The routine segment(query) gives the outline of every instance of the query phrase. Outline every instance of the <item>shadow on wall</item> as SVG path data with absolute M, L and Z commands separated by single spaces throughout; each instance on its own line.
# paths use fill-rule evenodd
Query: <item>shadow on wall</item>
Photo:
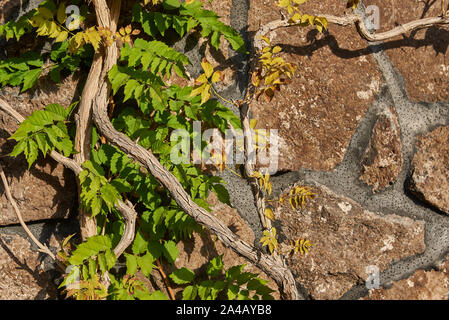
M 318 31 L 314 29 L 309 31 L 306 37 L 309 44 L 304 46 L 294 46 L 287 44 L 276 44 L 282 47 L 284 52 L 301 56 L 312 56 L 315 51 L 323 47 L 328 46 L 332 53 L 342 59 L 349 59 L 371 54 L 381 49 L 374 46 L 368 46 L 365 48 L 353 50 L 340 47 L 335 37 L 331 34 L 327 32 L 324 38 L 317 40 Z M 433 26 L 426 29 L 425 36 L 423 39 L 415 39 L 416 32 L 411 34 L 410 36 L 403 35 L 402 39 L 386 41 L 381 44 L 382 49 L 385 50 L 407 47 L 411 47 L 417 49 L 421 47 L 426 47 L 431 46 L 435 52 L 435 56 L 441 54 L 446 55 L 449 44 L 449 30 L 437 26 Z
M 48 294 L 50 299 L 55 299 L 57 295 L 57 291 L 56 289 L 49 280 L 50 276 L 48 272 L 43 271 L 39 271 L 39 263 L 36 267 L 35 270 L 31 269 L 26 262 L 22 263 L 9 248 L 6 242 L 0 234 L 0 246 L 6 253 L 15 264 L 17 270 L 23 270 L 27 272 L 32 276 L 36 283 L 41 289 L 34 298 L 34 300 L 44 300 Z

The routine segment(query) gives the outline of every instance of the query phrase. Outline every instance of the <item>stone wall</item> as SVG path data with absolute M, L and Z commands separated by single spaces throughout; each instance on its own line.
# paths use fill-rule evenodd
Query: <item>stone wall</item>
M 294 210 L 287 204 L 274 206 L 277 226 L 282 241 L 298 237 L 309 238 L 314 245 L 310 253 L 293 258 L 289 262 L 303 297 L 307 299 L 448 299 L 449 202 L 449 84 L 448 26 L 432 27 L 397 37 L 380 44 L 369 43 L 359 37 L 353 26 L 343 27 L 331 25 L 323 35 L 311 27 L 280 29 L 268 35 L 273 43 L 282 47 L 287 61 L 298 65 L 296 76 L 270 103 L 255 101 L 250 105 L 251 117 L 258 120 L 258 129 L 279 129 L 281 141 L 279 171 L 273 178 L 273 198 L 297 185 L 310 185 L 317 195 L 301 209 Z M 48 159 L 41 159 L 29 173 L 23 158 L 7 158 L 13 144 L 7 139 L 18 126 L 7 115 L 0 112 L 0 159 L 24 216 L 42 240 L 53 243 L 54 251 L 59 240 L 77 227 L 73 218 L 76 208 L 74 175 Z M 57 298 L 51 265 L 36 252 L 16 226 L 17 221 L 0 186 L 0 298 L 36 299 Z M 214 213 L 248 241 L 258 244 L 262 231 L 251 189 L 245 180 L 225 171 L 219 174 L 227 181 L 233 209 L 214 202 Z M 202 42 L 188 49 L 180 42 L 177 47 L 186 50 L 193 63 L 189 71 L 194 76 L 201 72 L 199 52 L 208 56 L 215 66 L 225 70 L 226 79 L 219 91 L 231 99 L 243 99 L 248 82 L 249 56 L 235 54 L 224 44 L 225 55 L 220 55 Z M 262 24 L 282 17 L 272 1 L 252 0 L 223 0 L 206 3 L 242 34 L 250 49 L 255 33 Z M 51 102 L 67 105 L 79 96 L 76 74 L 57 87 L 42 79 L 39 87 L 24 95 L 5 87 L 0 94 L 25 116 Z M 439 2 L 424 8 L 424 3 L 411 0 L 384 1 L 364 0 L 358 11 L 363 12 L 364 5 L 379 5 L 381 32 L 410 20 L 439 14 Z M 226 266 L 245 262 L 208 236 L 180 244 L 180 248 L 190 248 L 192 255 L 181 255 L 176 266 L 188 265 L 201 271 L 211 254 L 224 253 Z M 346 11 L 343 0 L 308 1 L 303 12 L 344 15 Z M 24 10 L 14 1 L 0 0 L 0 22 Z M 379 269 L 380 285 L 379 289 L 368 289 L 365 284 L 368 269 L 373 266 Z

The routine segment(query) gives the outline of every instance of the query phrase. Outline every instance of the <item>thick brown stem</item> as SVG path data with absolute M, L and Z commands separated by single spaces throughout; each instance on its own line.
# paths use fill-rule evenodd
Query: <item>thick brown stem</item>
M 284 297 L 292 299 L 298 299 L 299 295 L 294 280 L 290 278 L 291 273 L 285 264 L 273 257 L 262 253 L 254 247 L 243 241 L 237 236 L 222 222 L 205 210 L 197 205 L 190 197 L 183 188 L 179 181 L 169 171 L 164 168 L 151 152 L 130 140 L 128 137 L 114 129 L 107 116 L 107 101 L 96 99 L 93 111 L 94 122 L 102 134 L 113 144 L 117 146 L 123 151 L 141 163 L 170 193 L 172 197 L 183 210 L 201 224 L 205 226 L 213 232 L 227 246 L 256 265 L 268 274 L 273 277 L 283 291 Z
M 94 57 L 90 71 L 83 90 L 78 112 L 75 117 L 77 129 L 75 139 L 75 148 L 79 153 L 75 154 L 74 158 L 77 163 L 81 164 L 90 158 L 90 152 L 92 140 L 91 134 L 92 130 L 92 104 L 97 91 L 99 81 L 100 77 L 103 58 L 100 54 L 96 53 Z M 91 213 L 80 207 L 79 214 L 79 218 L 81 233 L 81 237 L 83 241 L 92 236 L 97 234 L 97 228 L 96 219 L 91 217 Z M 78 181 L 78 198 L 80 198 L 81 188 Z
M 186 192 L 178 180 L 169 171 L 164 168 L 151 152 L 130 140 L 127 136 L 115 130 L 108 118 L 107 110 L 109 94 L 111 89 L 106 77 L 107 73 L 117 61 L 118 55 L 118 51 L 115 44 L 106 48 L 106 54 L 103 67 L 103 72 L 104 76 L 100 81 L 100 87 L 93 106 L 93 118 L 96 125 L 100 132 L 113 144 L 117 146 L 123 151 L 141 163 L 170 193 L 172 197 L 183 210 L 201 224 L 205 226 L 213 232 L 227 246 L 256 265 L 275 279 L 281 289 L 285 298 L 294 299 L 300 299 L 294 280 L 290 278 L 291 273 L 285 264 L 274 257 L 263 254 L 259 250 L 243 241 L 237 236 L 219 220 L 195 203 Z M 106 22 L 108 18 L 115 15 L 108 14 L 108 9 L 105 0 L 95 0 L 94 3 L 96 7 L 97 14 L 102 16 L 99 20 Z

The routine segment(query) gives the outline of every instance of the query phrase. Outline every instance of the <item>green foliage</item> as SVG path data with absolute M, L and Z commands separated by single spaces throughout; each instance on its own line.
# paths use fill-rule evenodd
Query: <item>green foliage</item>
M 73 73 L 77 70 L 84 66 L 90 66 L 94 53 L 94 49 L 90 46 L 86 46 L 82 47 L 74 54 L 70 54 L 68 50 L 69 46 L 69 41 L 65 40 L 67 41 L 54 43 L 49 57 L 52 63 L 49 67 L 51 67 L 49 74 L 51 79 L 56 83 L 61 82 L 61 77 L 64 75 Z
M 165 35 L 168 30 L 174 29 L 179 36 L 182 37 L 191 30 L 197 27 L 201 28 L 201 36 L 205 38 L 209 37 L 212 46 L 218 50 L 221 36 L 227 40 L 235 51 L 246 52 L 244 42 L 235 30 L 221 22 L 216 14 L 211 11 L 202 9 L 202 3 L 198 0 L 182 3 L 175 0 L 163 0 L 163 12 L 148 12 L 140 5 L 136 3 L 133 8 L 133 21 L 141 23 L 144 32 L 154 38 Z
M 105 172 L 99 165 L 94 162 L 88 160 L 82 164 L 84 170 L 79 174 L 79 178 L 82 191 L 80 195 L 80 199 L 83 206 L 91 211 L 93 217 L 105 210 L 105 206 L 110 213 L 114 205 L 122 198 L 117 187 L 118 183 L 115 185 L 109 182 L 104 176 Z M 126 184 L 121 184 L 120 187 L 126 188 Z
M 32 30 L 32 27 L 28 20 L 35 14 L 35 10 L 33 10 L 22 16 L 16 21 L 10 21 L 0 26 L 0 37 L 5 37 L 6 40 L 13 39 L 20 40 L 21 37 Z
M 43 71 L 42 67 L 44 63 L 42 58 L 37 52 L 28 52 L 21 57 L 15 57 L 0 61 L 0 82 L 1 86 L 9 85 L 14 86 L 22 86 L 22 92 L 32 88 Z
M 171 134 L 178 129 L 186 130 L 193 139 L 193 121 L 200 121 L 203 129 L 218 128 L 223 134 L 229 128 L 241 129 L 240 118 L 212 97 L 213 84 L 221 80 L 221 72 L 212 70 L 210 64 L 202 63 L 205 73 L 200 94 L 198 87 L 171 85 L 166 84 L 174 75 L 187 79 L 186 66 L 190 63 L 189 59 L 169 46 L 166 39 L 175 35 L 182 37 L 197 30 L 201 36 L 209 39 L 213 47 L 219 49 L 222 36 L 235 51 L 246 52 L 243 41 L 236 31 L 222 23 L 214 12 L 202 9 L 202 3 L 196 0 L 181 3 L 177 0 L 158 1 L 156 6 L 134 4 L 132 15 L 133 24 L 121 20 L 117 34 L 88 24 L 96 17 L 90 16 L 85 4 L 80 19 L 84 22 L 80 31 L 65 26 L 66 17 L 65 8 L 71 2 L 48 0 L 16 22 L 10 22 L 0 27 L 0 36 L 18 40 L 25 34 L 33 30 L 35 35 L 49 38 L 52 43 L 51 51 L 41 53 L 30 51 L 19 57 L 9 57 L 0 63 L 0 85 L 22 86 L 22 92 L 33 87 L 41 75 L 46 74 L 56 83 L 78 70 L 86 73 L 96 52 L 101 52 L 101 46 L 111 45 L 113 41 L 121 42 L 120 60 L 108 73 L 114 99 L 111 121 L 114 127 L 141 146 L 152 151 L 164 167 L 172 173 L 199 206 L 210 210 L 207 200 L 210 191 L 214 192 L 220 201 L 229 204 L 230 200 L 224 182 L 220 177 L 208 175 L 192 163 L 174 164 L 169 157 L 177 141 L 171 141 Z M 89 238 L 72 250 L 71 237 L 65 238 L 58 256 L 71 269 L 60 286 L 69 297 L 81 300 L 115 299 L 122 300 L 168 299 L 161 291 L 150 292 L 136 276 L 152 277 L 153 268 L 169 264 L 173 265 L 179 254 L 178 244 L 180 240 L 191 238 L 194 232 L 202 232 L 202 227 L 179 207 L 167 190 L 144 168 L 117 148 L 108 144 L 93 126 L 90 158 L 81 165 L 83 169 L 79 175 L 81 206 L 97 220 L 97 235 Z M 230 299 L 269 299 L 271 290 L 255 274 L 243 272 L 244 265 L 223 270 L 222 256 L 210 261 L 207 268 L 208 280 L 195 283 L 195 274 L 187 268 L 176 270 L 169 276 L 175 284 L 185 286 L 182 296 L 186 299 L 216 299 L 221 295 Z M 24 154 L 30 166 L 34 163 L 40 151 L 45 155 L 54 150 L 69 158 L 75 151 L 73 145 L 73 132 L 68 129 L 70 115 L 76 103 L 66 109 L 59 105 L 53 104 L 30 114 L 11 138 L 18 141 L 10 156 Z M 119 200 L 131 202 L 138 214 L 135 238 L 124 254 L 126 272 L 114 268 L 117 260 L 113 250 L 123 235 L 125 222 L 115 206 Z M 140 24 L 146 34 L 139 38 L 133 38 L 141 33 L 136 27 Z
M 178 52 L 160 41 L 146 41 L 142 39 L 136 39 L 132 48 L 128 43 L 122 48 L 121 55 L 121 60 L 127 60 L 128 64 L 128 67 L 135 68 L 139 67 L 144 71 L 150 70 L 155 75 L 159 74 L 162 77 L 167 76 L 168 79 L 175 72 L 181 77 L 187 78 L 184 66 L 190 63 L 189 59 L 184 55 Z
M 84 263 L 88 259 L 93 256 L 97 256 L 102 252 L 110 251 L 112 247 L 111 240 L 106 236 L 94 236 L 87 239 L 87 241 L 78 245 L 77 249 L 73 251 L 71 256 L 67 261 L 72 265 L 80 265 Z M 107 265 L 111 267 L 115 264 L 115 257 L 112 257 L 109 252 L 108 257 L 109 257 Z
M 194 282 L 195 274 L 187 268 L 183 268 L 173 271 L 170 277 L 176 285 L 189 285 L 184 287 L 182 295 L 183 300 L 194 300 L 198 298 L 201 300 L 215 300 L 220 297 L 225 297 L 230 300 L 260 300 L 258 299 L 270 300 L 274 298 L 270 294 L 274 291 L 267 286 L 267 281 L 257 277 L 257 273 L 243 272 L 245 265 L 238 265 L 223 271 L 223 254 L 209 261 L 207 268 L 208 279 L 197 283 Z
M 43 110 L 34 111 L 30 116 L 23 121 L 18 129 L 9 139 L 13 139 L 18 141 L 10 155 L 16 157 L 22 153 L 24 153 L 30 168 L 37 158 L 39 150 L 45 155 L 50 152 L 56 149 L 66 156 L 70 156 L 74 151 L 73 144 L 69 136 L 66 125 L 66 121 L 76 104 L 72 104 L 70 108 L 66 109 L 57 104 L 50 104 Z
M 162 292 L 158 290 L 151 293 L 149 291 L 145 286 L 143 282 L 135 278 L 128 275 L 125 275 L 122 279 L 118 280 L 112 276 L 111 279 L 110 295 L 109 298 L 113 300 L 169 300 Z

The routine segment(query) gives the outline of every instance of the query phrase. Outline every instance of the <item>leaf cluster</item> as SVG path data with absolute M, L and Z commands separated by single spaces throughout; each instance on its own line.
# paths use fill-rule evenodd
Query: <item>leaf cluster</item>
M 184 285 L 188 284 L 183 290 L 182 296 L 184 300 L 194 300 L 199 298 L 201 300 L 215 300 L 224 294 L 229 300 L 273 300 L 271 293 L 274 291 L 267 286 L 268 281 L 259 278 L 256 274 L 248 272 L 242 272 L 246 264 L 234 266 L 224 271 L 223 259 L 223 254 L 209 261 L 206 272 L 207 270 L 208 279 L 195 284 L 195 273 L 186 267 L 173 271 L 170 277 L 175 284 L 180 285 Z
M 296 186 L 292 188 L 291 187 L 290 193 L 281 195 L 280 199 L 279 200 L 282 204 L 284 201 L 287 197 L 293 211 L 294 210 L 302 207 L 303 209 L 309 199 L 313 199 L 315 195 L 310 187 L 302 186 Z
M 212 11 L 202 9 L 203 3 L 197 0 L 189 1 L 182 3 L 178 0 L 164 0 L 162 3 L 162 11 L 149 12 L 139 4 L 135 4 L 133 8 L 133 21 L 141 23 L 144 32 L 154 38 L 166 35 L 164 34 L 172 28 L 181 38 L 190 31 L 197 28 L 201 29 L 201 36 L 204 38 L 209 38 L 211 44 L 215 49 L 219 49 L 221 35 L 227 40 L 235 51 L 242 52 L 246 52 L 243 40 L 234 29 L 226 25 L 219 20 L 219 16 Z
M 323 32 L 323 30 L 327 30 L 328 26 L 328 22 L 326 18 L 318 16 L 315 16 L 307 14 L 302 14 L 300 10 L 300 5 L 305 3 L 308 0 L 279 0 L 277 3 L 278 6 L 287 10 L 287 11 L 291 16 L 289 20 L 290 23 L 294 23 L 304 27 L 307 26 L 315 26 L 319 32 Z M 353 3 L 356 2 L 360 2 L 358 1 L 348 1 Z M 355 3 L 355 8 L 357 5 Z
M 15 139 L 17 143 L 9 156 L 17 157 L 23 152 L 30 168 L 37 158 L 39 150 L 45 155 L 50 152 L 56 149 L 66 156 L 71 156 L 75 151 L 67 129 L 66 122 L 71 112 L 76 104 L 72 104 L 72 107 L 66 109 L 58 104 L 50 104 L 43 109 L 35 111 L 21 123 L 20 127 L 16 131 L 9 139 Z
M 263 48 L 262 53 L 258 59 L 256 70 L 252 74 L 252 83 L 256 90 L 255 94 L 257 99 L 263 94 L 267 102 L 270 102 L 274 96 L 276 91 L 280 91 L 280 86 L 289 83 L 297 67 L 287 62 L 278 54 L 283 50 L 280 46 L 271 47 L 271 41 L 266 37 L 262 37 L 263 41 L 268 45 Z

